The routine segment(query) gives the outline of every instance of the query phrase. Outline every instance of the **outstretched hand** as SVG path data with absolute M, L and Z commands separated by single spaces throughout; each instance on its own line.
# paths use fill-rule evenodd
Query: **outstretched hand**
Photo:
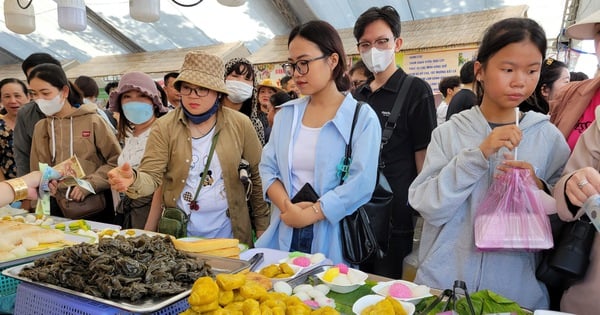
M 126 192 L 127 190 L 134 182 L 133 171 L 129 163 L 124 163 L 122 166 L 114 168 L 108 172 L 108 180 L 110 184 L 112 189 L 121 192 Z

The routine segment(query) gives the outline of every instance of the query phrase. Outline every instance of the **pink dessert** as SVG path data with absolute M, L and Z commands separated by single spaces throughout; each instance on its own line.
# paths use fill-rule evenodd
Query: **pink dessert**
M 348 274 L 348 268 L 350 268 L 346 265 L 342 263 L 340 263 L 335 266 L 339 268 L 339 272 L 342 274 Z
M 395 298 L 411 298 L 412 296 L 412 292 L 409 287 L 401 283 L 393 283 L 389 288 L 389 295 Z
M 306 267 L 310 266 L 311 262 L 309 258 L 307 257 L 297 257 L 292 260 L 292 264 L 302 267 Z
M 311 299 L 303 301 L 306 305 L 312 308 L 319 308 L 319 303 L 314 300 Z

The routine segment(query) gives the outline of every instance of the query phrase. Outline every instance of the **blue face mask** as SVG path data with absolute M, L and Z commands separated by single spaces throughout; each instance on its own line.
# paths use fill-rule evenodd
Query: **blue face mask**
M 136 101 L 132 101 L 124 104 L 122 106 L 124 114 L 127 120 L 134 124 L 142 124 L 148 121 L 153 117 L 154 113 L 154 106 L 143 102 Z
M 205 121 L 206 121 L 216 113 L 218 109 L 219 105 L 219 98 L 217 98 L 215 102 L 211 108 L 206 112 L 202 114 L 196 115 L 193 114 L 187 110 L 185 106 L 184 107 L 182 103 L 180 103 L 186 117 L 194 124 L 199 124 Z

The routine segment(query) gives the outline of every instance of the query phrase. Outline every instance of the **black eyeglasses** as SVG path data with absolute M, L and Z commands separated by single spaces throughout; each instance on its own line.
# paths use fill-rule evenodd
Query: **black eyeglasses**
M 285 63 L 281 65 L 286 75 L 291 76 L 289 77 L 293 76 L 295 70 L 296 71 L 301 75 L 304 75 L 308 73 L 309 69 L 309 64 L 310 62 L 326 58 L 330 55 L 322 55 L 322 56 L 310 59 L 303 60 L 299 60 L 294 63 Z
M 388 48 L 388 43 L 389 43 L 391 39 L 389 38 L 378 38 L 380 39 L 376 39 L 373 43 L 369 42 L 366 41 L 357 43 L 357 47 L 360 53 L 361 52 L 365 52 L 369 51 L 372 47 L 374 47 L 380 50 L 384 50 L 384 49 Z
M 181 84 L 180 88 L 179 93 L 184 96 L 190 96 L 193 92 L 199 97 L 203 97 L 208 95 L 209 91 L 210 90 L 204 87 L 199 87 L 193 88 L 189 86 Z

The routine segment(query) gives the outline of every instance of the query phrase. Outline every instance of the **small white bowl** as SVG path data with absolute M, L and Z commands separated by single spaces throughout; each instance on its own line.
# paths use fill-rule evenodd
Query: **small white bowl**
M 418 286 L 418 285 L 412 282 L 401 280 L 392 280 L 394 281 L 381 282 L 374 286 L 370 289 L 375 293 L 382 296 L 389 296 L 389 287 L 395 283 L 400 283 L 405 285 L 412 290 L 414 288 Z M 409 298 L 398 298 L 394 297 L 396 300 L 401 301 L 408 302 L 416 304 L 424 298 L 432 296 L 428 289 L 427 294 L 413 297 Z
M 330 282 L 323 279 L 323 277 L 326 271 L 317 274 L 316 276 L 324 283 L 331 288 L 332 291 L 339 293 L 348 293 L 353 291 L 357 289 L 361 286 L 365 284 L 365 280 L 368 278 L 368 274 L 356 269 L 348 268 L 348 274 L 354 281 L 348 284 L 342 284 L 338 282 L 334 279 L 334 281 Z
M 355 314 L 360 315 L 363 310 L 367 307 L 375 304 L 386 298 L 384 296 L 378 295 L 365 295 L 357 300 L 353 305 L 352 310 Z M 415 305 L 409 302 L 399 301 L 408 315 L 413 315 L 415 311 Z

